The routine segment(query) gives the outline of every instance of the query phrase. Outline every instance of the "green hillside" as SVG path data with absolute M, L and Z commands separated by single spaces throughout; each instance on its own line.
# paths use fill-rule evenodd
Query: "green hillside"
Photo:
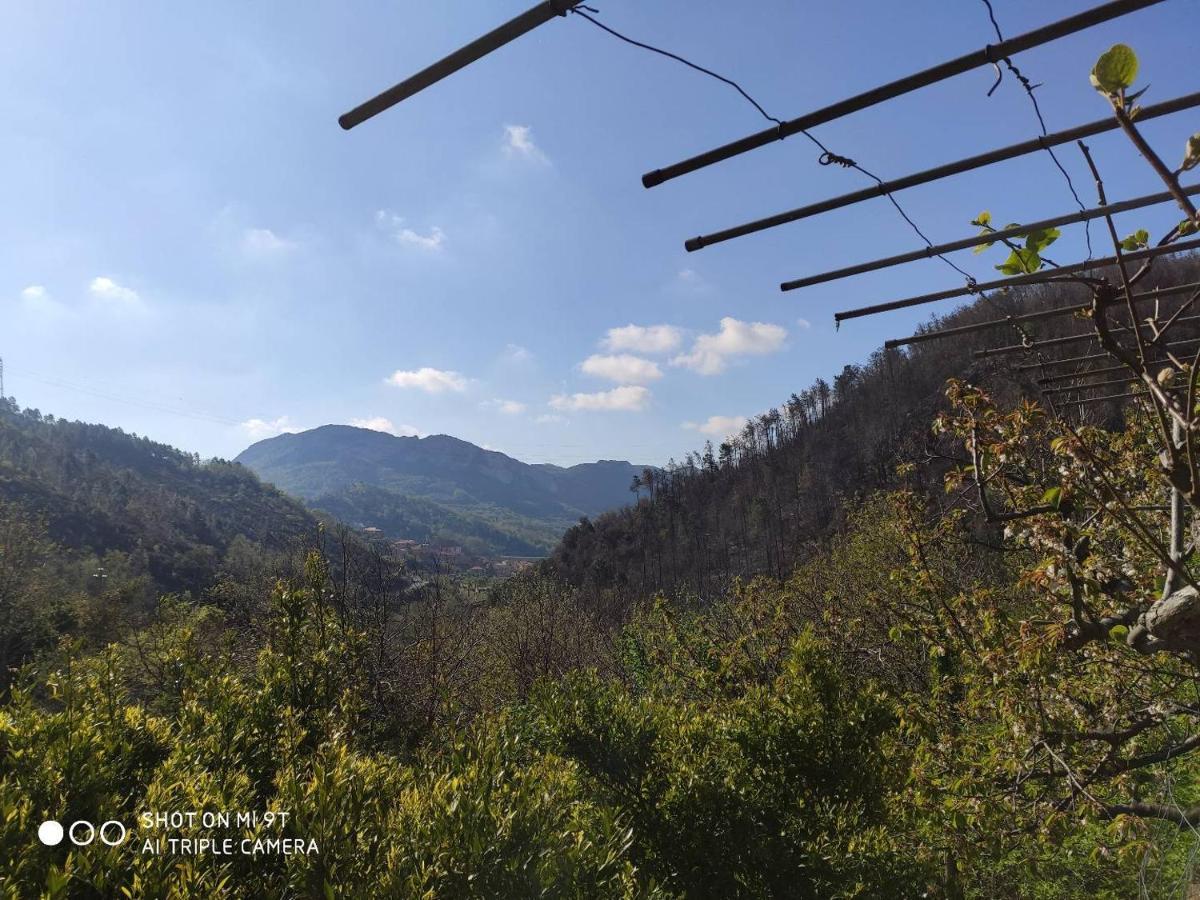
M 401 437 L 350 426 L 327 425 L 310 431 L 282 435 L 254 444 L 236 458 L 266 481 L 353 525 L 378 527 L 387 537 L 463 544 L 485 553 L 536 555 L 548 552 L 565 530 L 581 518 L 619 507 L 633 499 L 628 486 L 645 469 L 623 461 L 603 461 L 573 466 L 531 465 L 449 436 Z
M 459 545 L 476 554 L 497 553 L 507 555 L 544 555 L 557 541 L 565 527 L 520 517 L 501 509 L 482 507 L 469 513 L 456 511 L 449 507 L 421 497 L 404 495 L 362 483 L 357 483 L 342 489 L 318 496 L 310 501 L 311 508 L 357 528 L 375 527 L 388 536 L 435 544 Z
M 203 462 L 197 457 L 151 440 L 100 425 L 58 419 L 35 410 L 20 410 L 14 401 L 0 398 L 0 499 L 45 522 L 51 539 L 66 549 L 99 557 L 114 551 L 129 555 L 135 567 L 145 572 L 159 591 L 202 591 L 213 583 L 222 560 L 235 540 L 268 555 L 285 552 L 312 540 L 317 520 L 302 505 L 266 484 L 242 466 L 222 460 Z

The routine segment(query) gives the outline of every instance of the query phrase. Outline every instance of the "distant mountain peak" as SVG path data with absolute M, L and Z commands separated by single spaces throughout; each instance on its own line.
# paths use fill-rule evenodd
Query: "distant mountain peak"
M 547 548 L 568 527 L 583 516 L 591 516 L 630 503 L 629 483 L 646 468 L 623 461 L 602 460 L 565 467 L 548 464 L 529 464 L 450 435 L 438 434 L 421 437 L 401 437 L 347 425 L 326 425 L 311 430 L 274 437 L 253 444 L 235 458 L 265 480 L 311 503 L 338 510 L 339 516 L 380 517 L 386 507 L 388 521 L 417 527 L 420 516 L 441 518 L 462 530 L 472 520 Z M 411 508 L 401 515 L 393 498 L 412 498 Z M 383 528 L 377 522 L 358 523 Z

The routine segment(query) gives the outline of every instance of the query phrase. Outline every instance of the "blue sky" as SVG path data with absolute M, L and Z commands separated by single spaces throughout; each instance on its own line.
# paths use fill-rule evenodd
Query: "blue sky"
M 882 199 L 688 255 L 683 239 L 863 186 L 860 174 L 816 165 L 814 149 L 800 136 L 647 191 L 640 174 L 758 129 L 764 122 L 733 90 L 681 66 L 622 44 L 575 16 L 549 25 L 347 134 L 336 125 L 337 115 L 525 8 L 530 0 L 430 3 L 67 3 L 7 4 L 0 34 L 0 184 L 0 343 L 8 394 L 47 413 L 116 425 L 205 455 L 233 456 L 256 438 L 330 422 L 363 423 L 404 433 L 449 433 L 529 461 L 567 464 L 604 457 L 661 464 L 868 354 L 950 303 L 851 322 L 835 333 L 832 312 L 960 284 L 940 262 L 924 262 L 783 295 L 780 280 L 914 248 L 914 235 Z M 604 23 L 736 78 L 773 114 L 784 119 L 986 44 L 992 36 L 982 2 L 738 3 L 626 0 L 599 4 Z M 992 71 L 978 70 L 815 130 L 834 149 L 888 178 L 1035 135 L 1037 122 L 1012 78 L 988 99 Z M 1150 103 L 1196 89 L 1194 0 L 1175 0 L 1019 56 L 1053 131 L 1106 114 L 1086 75 L 1096 55 L 1119 39 L 1138 49 Z M 983 207 L 1005 223 L 1068 212 L 1073 202 L 1049 159 L 1039 154 L 897 195 L 934 241 L 960 238 Z M 1118 134 L 1091 139 L 1112 201 L 1162 189 Z M 1010 36 L 1091 6 L 1093 0 L 994 0 L 998 20 Z M 1144 127 L 1172 163 L 1198 118 L 1185 113 Z M 1082 257 L 1082 228 L 1072 229 L 1052 252 L 1060 262 Z M 1078 152 L 1062 151 L 1088 205 L 1095 197 Z M 1170 222 L 1166 209 L 1122 217 L 1122 230 Z M 982 281 L 1000 259 L 956 255 Z

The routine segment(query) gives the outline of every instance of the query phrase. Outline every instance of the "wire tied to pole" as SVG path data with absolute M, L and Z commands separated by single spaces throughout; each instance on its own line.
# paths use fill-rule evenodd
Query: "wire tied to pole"
M 571 9 L 572 13 L 579 16 L 617 39 L 636 47 L 664 56 L 718 80 L 732 87 L 766 119 L 778 126 L 778 136 L 780 140 L 788 136 L 784 133 L 785 123 L 767 112 L 752 96 L 735 81 L 690 61 L 677 54 L 631 38 L 602 23 L 588 13 L 599 13 L 594 7 L 579 6 Z M 801 128 L 799 133 L 803 135 L 821 151 L 818 162 L 822 166 L 835 165 L 842 168 L 853 169 L 875 182 L 880 189 L 880 195 L 885 197 L 926 246 L 932 250 L 933 244 L 890 192 L 886 190 L 882 179 L 850 158 L 833 152 L 822 142 L 807 130 Z M 934 254 L 939 259 L 963 276 L 969 288 L 975 283 L 969 273 L 942 254 Z
M 602 23 L 591 14 L 599 14 L 599 10 L 591 6 L 580 5 L 571 9 L 570 12 L 579 16 L 614 37 L 628 44 L 666 57 L 722 82 L 735 89 L 746 101 L 752 105 L 763 118 L 777 126 L 777 136 L 780 141 L 789 136 L 785 133 L 786 122 L 772 115 L 737 82 L 705 67 L 699 65 L 677 54 L 629 37 Z M 822 151 L 818 161 L 823 167 L 833 164 L 846 168 L 858 168 L 854 160 L 831 151 L 805 129 L 800 132 Z
M 823 166 L 836 165 L 846 168 L 857 168 L 857 164 L 853 159 L 839 155 L 830 151 L 824 151 L 818 159 L 819 164 Z
M 1048 135 L 1048 130 L 1038 101 L 1034 92 L 1042 84 L 1033 84 L 1021 71 L 1008 56 L 996 58 L 994 45 L 989 44 L 984 48 L 988 59 L 996 69 L 997 79 L 988 91 L 986 96 L 991 97 L 1003 80 L 1003 70 L 998 63 L 1003 62 L 1006 68 L 1013 74 L 1027 94 L 1034 111 L 1042 132 L 1039 142 L 1063 177 L 1078 208 L 1082 211 L 1086 208 L 1076 189 L 1072 178 L 1051 147 L 1045 145 L 1041 140 Z M 995 15 L 991 0 L 981 0 L 986 8 L 989 19 L 998 39 L 1004 41 L 1004 36 Z M 1090 221 L 1085 221 L 1085 238 L 1089 260 L 1093 254 L 1090 232 Z
M 718 80 L 732 87 L 764 117 L 782 128 L 785 125 L 783 121 L 768 114 L 763 107 L 736 82 L 711 70 L 690 61 L 674 53 L 631 38 L 602 23 L 591 14 L 598 15 L 600 11 L 595 7 L 581 6 L 571 8 L 570 13 L 577 15 L 616 38 L 633 46 L 664 56 Z
M 987 96 L 991 97 L 1003 81 L 1003 70 L 999 64 L 994 45 L 990 44 L 985 44 L 984 51 L 985 56 L 994 69 L 996 78 L 992 86 L 987 92 Z

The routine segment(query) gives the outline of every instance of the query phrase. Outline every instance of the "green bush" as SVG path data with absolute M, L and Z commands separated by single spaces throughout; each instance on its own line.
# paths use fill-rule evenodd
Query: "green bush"
M 155 715 L 125 690 L 141 660 L 116 648 L 86 659 L 66 654 L 66 664 L 42 682 L 20 685 L 0 714 L 0 884 L 6 896 L 258 897 L 313 896 L 478 896 L 615 897 L 660 895 L 659 889 L 638 874 L 629 859 L 630 831 L 618 812 L 596 803 L 581 787 L 581 774 L 569 761 L 537 751 L 502 714 L 481 723 L 456 743 L 427 751 L 412 765 L 356 745 L 365 731 L 357 696 L 363 689 L 355 660 L 356 635 L 343 630 L 313 589 L 281 585 L 274 596 L 269 642 L 252 673 L 232 672 L 219 657 L 194 660 L 186 625 L 173 629 L 175 645 L 157 642 L 158 662 L 192 660 L 167 669 L 180 675 L 170 689 L 180 699 Z M 294 837 L 317 842 L 315 854 L 246 856 L 143 854 L 142 841 L 162 834 L 141 828 L 141 812 L 172 811 L 287 811 L 285 829 L 244 828 L 232 837 Z M 43 819 L 124 822 L 131 837 L 122 847 L 42 846 L 34 836 Z M 170 832 L 171 837 L 212 837 L 200 825 Z
M 920 894 L 918 872 L 890 850 L 884 819 L 884 800 L 890 767 L 878 743 L 891 722 L 884 706 L 868 693 L 854 689 L 830 660 L 828 650 L 809 633 L 798 638 L 779 677 L 770 685 L 750 685 L 739 698 L 714 702 L 631 695 L 626 689 L 585 672 L 559 683 L 546 683 L 526 712 L 542 746 L 578 763 L 599 800 L 626 816 L 633 826 L 633 860 L 662 883 L 690 897 L 780 896 L 821 898 Z

